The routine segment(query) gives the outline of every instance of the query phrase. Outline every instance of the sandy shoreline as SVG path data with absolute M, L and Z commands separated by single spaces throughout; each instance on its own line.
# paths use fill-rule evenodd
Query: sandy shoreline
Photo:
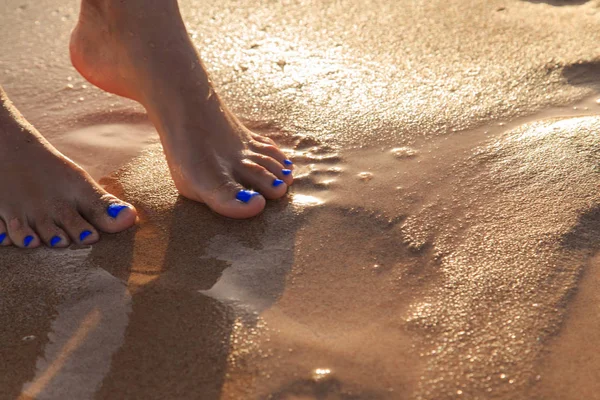
M 541 2 L 497 1 L 406 2 L 402 7 L 389 0 L 278 3 L 253 1 L 243 7 L 231 0 L 199 7 L 192 1 L 181 2 L 188 26 L 224 98 L 250 127 L 273 135 L 288 150 L 299 169 L 289 197 L 269 204 L 263 215 L 248 221 L 230 221 L 178 196 L 170 180 L 156 137 L 138 105 L 100 92 L 83 81 L 68 63 L 66 41 L 77 11 L 77 1 L 41 0 L 37 3 L 10 1 L 0 7 L 0 36 L 15 39 L 1 42 L 0 81 L 25 116 L 67 155 L 88 169 L 102 183 L 134 204 L 142 212 L 139 226 L 124 233 L 105 236 L 95 247 L 62 251 L 5 249 L 0 259 L 0 399 L 128 398 L 163 399 L 567 399 L 598 399 L 599 361 L 593 355 L 598 344 L 597 245 L 600 238 L 598 152 L 600 70 L 597 49 L 600 15 L 597 1 L 561 6 Z

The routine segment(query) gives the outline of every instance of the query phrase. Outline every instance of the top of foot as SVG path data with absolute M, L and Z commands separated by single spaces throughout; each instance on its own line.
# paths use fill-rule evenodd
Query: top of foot
M 0 101 L 5 106 L 0 108 L 0 174 L 2 177 L 3 195 L 0 200 L 0 246 L 13 245 L 24 248 L 34 248 L 42 244 L 57 248 L 68 246 L 72 243 L 83 244 L 91 244 L 99 240 L 99 231 L 112 233 L 126 229 L 135 223 L 136 213 L 134 207 L 107 193 L 83 170 L 61 154 L 39 135 L 35 129 L 18 117 L 18 113 L 10 104 L 0 89 Z

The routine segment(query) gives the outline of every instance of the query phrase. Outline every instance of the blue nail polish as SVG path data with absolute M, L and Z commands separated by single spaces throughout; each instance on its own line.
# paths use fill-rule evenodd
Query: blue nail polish
M 81 242 L 85 240 L 85 238 L 86 238 L 92 234 L 92 232 L 88 230 L 86 230 L 82 232 L 81 233 L 79 237 L 79 238 Z
M 2 244 L 6 238 L 7 236 L 7 234 L 6 233 L 2 233 L 1 235 L 0 233 L 0 244 Z
M 288 159 L 286 159 L 283 161 L 285 165 L 289 165 L 287 166 L 293 165 L 292 161 Z
M 282 169 L 282 171 L 283 175 L 287 175 L 286 176 L 291 174 L 293 172 L 289 169 Z
M 236 196 L 236 199 L 242 202 L 247 203 L 249 202 L 252 197 L 259 195 L 259 193 L 253 191 L 247 190 L 240 190 Z
M 53 247 L 58 244 L 61 240 L 62 239 L 58 236 L 54 236 L 51 238 L 50 245 L 52 247 Z
M 277 187 L 284 183 L 284 181 L 279 179 L 275 179 L 273 182 L 273 187 Z
M 125 205 L 119 204 L 110 204 L 107 208 L 107 212 L 109 216 L 113 218 L 117 218 L 118 214 L 124 209 L 129 207 Z
M 25 237 L 23 243 L 25 247 L 28 247 L 30 244 L 34 239 L 34 237 L 30 235 L 29 235 Z

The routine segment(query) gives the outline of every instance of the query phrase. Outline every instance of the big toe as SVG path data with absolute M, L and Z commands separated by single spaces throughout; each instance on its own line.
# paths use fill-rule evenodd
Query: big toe
M 243 219 L 252 217 L 262 212 L 265 206 L 266 202 L 265 198 L 259 193 L 245 188 L 234 182 L 228 182 L 212 192 L 208 195 L 202 196 L 202 200 L 214 211 L 224 216 L 237 219 Z
M 109 194 L 106 194 L 94 200 L 89 200 L 79 206 L 82 213 L 88 221 L 98 229 L 107 233 L 114 233 L 122 231 L 130 227 L 135 224 L 137 217 L 136 209 L 132 205 L 121 200 Z

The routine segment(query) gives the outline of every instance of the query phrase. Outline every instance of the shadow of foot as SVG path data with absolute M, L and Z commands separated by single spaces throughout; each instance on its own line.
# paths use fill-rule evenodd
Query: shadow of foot
M 102 180 L 110 191 L 130 200 L 138 210 L 140 221 L 134 228 L 105 238 L 94 246 L 90 257 L 94 264 L 124 282 L 130 295 L 131 310 L 121 344 L 111 357 L 110 370 L 95 395 L 95 399 L 133 398 L 156 399 L 217 399 L 221 397 L 226 376 L 233 324 L 245 315 L 232 299 L 267 307 L 279 298 L 293 260 L 293 243 L 298 219 L 284 200 L 270 203 L 266 212 L 250 220 L 230 220 L 212 212 L 205 206 L 179 196 L 172 183 L 160 147 L 154 147 L 132 162 L 116 176 Z

